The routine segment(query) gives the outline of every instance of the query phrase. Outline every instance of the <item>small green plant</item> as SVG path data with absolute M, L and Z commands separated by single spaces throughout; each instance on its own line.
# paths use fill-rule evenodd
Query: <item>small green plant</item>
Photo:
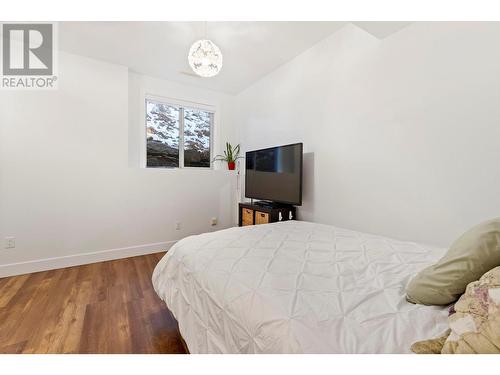
M 219 155 L 215 156 L 214 161 L 224 161 L 230 163 L 235 163 L 237 159 L 244 158 L 240 156 L 239 157 L 240 150 L 240 146 L 239 144 L 237 145 L 233 148 L 229 142 L 226 142 L 226 150 L 224 151 L 224 155 Z

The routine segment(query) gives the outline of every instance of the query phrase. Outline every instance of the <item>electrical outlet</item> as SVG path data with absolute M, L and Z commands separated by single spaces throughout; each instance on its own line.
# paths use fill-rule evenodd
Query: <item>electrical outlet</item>
M 5 237 L 4 240 L 4 248 L 7 249 L 15 248 L 15 237 Z
M 216 217 L 212 217 L 210 222 L 212 226 L 216 226 L 217 224 L 217 219 Z
M 176 230 L 180 230 L 181 228 L 181 223 L 180 222 L 176 222 L 175 227 Z

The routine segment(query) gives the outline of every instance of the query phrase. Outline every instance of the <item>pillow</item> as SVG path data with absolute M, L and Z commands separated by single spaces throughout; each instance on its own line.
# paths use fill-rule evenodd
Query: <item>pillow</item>
M 423 270 L 412 279 L 407 288 L 407 300 L 412 303 L 428 305 L 447 305 L 457 300 L 470 282 L 477 280 L 486 272 L 497 266 L 500 266 L 500 218 L 496 218 L 473 227 L 454 242 L 444 256 L 434 265 Z
M 478 353 L 485 354 L 500 353 L 500 267 L 496 267 L 482 276 L 480 280 L 470 283 L 463 294 L 455 305 L 452 313 L 448 319 L 450 330 L 438 339 L 428 340 L 414 343 L 411 348 L 412 352 L 419 353 L 466 354 Z

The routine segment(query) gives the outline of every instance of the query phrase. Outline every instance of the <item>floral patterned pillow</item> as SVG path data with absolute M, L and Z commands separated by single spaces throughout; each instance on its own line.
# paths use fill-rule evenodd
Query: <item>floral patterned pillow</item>
M 469 283 L 465 292 L 450 311 L 449 322 L 450 332 L 445 341 L 443 336 L 437 339 L 423 341 L 413 344 L 411 348 L 415 353 L 439 353 L 439 348 L 435 346 L 443 344 L 440 353 L 445 354 L 486 353 L 500 353 L 500 267 L 496 267 L 485 274 L 477 281 Z

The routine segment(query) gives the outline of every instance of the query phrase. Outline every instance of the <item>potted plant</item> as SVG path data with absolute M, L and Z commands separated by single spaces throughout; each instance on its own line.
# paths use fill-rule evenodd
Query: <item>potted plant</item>
M 229 142 L 226 142 L 226 150 L 224 151 L 224 155 L 217 155 L 214 159 L 214 161 L 223 161 L 227 162 L 229 171 L 230 170 L 234 170 L 235 168 L 235 163 L 237 159 L 241 158 L 243 157 L 239 156 L 240 150 L 240 146 L 239 144 L 237 145 L 233 148 Z

